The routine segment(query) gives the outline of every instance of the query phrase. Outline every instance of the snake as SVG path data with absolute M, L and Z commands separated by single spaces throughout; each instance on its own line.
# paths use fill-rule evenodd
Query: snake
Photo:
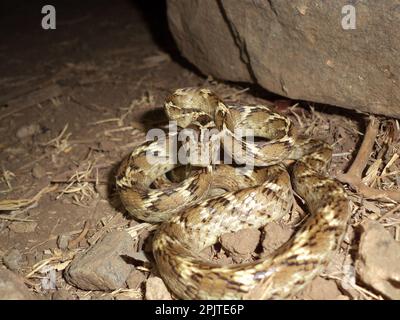
M 181 131 L 190 129 L 197 133 L 212 128 L 217 132 L 215 141 L 220 143 L 222 152 L 231 158 L 231 164 L 189 161 L 185 164 L 177 163 L 175 149 L 166 147 L 172 145 L 188 150 L 186 142 L 176 142 L 179 132 L 169 133 L 155 140 L 149 140 L 139 145 L 121 162 L 116 175 L 116 185 L 121 201 L 130 215 L 140 220 L 159 224 L 152 241 L 153 254 L 160 276 L 176 297 L 183 299 L 288 299 L 300 292 L 315 278 L 322 273 L 340 247 L 347 228 L 350 212 L 346 191 L 338 181 L 330 177 L 328 173 L 332 157 L 332 147 L 325 142 L 298 134 L 291 119 L 264 105 L 238 105 L 225 102 L 208 88 L 179 88 L 166 98 L 164 105 L 165 112 Z M 216 243 L 223 234 L 247 228 L 260 228 L 273 221 L 277 221 L 290 212 L 294 202 L 294 193 L 303 199 L 308 215 L 289 240 L 272 253 L 255 261 L 237 264 L 220 265 L 201 257 L 200 253 L 203 249 Z M 209 142 L 200 138 L 191 150 L 197 151 L 205 146 L 214 151 Z M 167 179 L 166 174 L 183 167 L 185 173 L 178 179 Z M 254 139 L 250 141 L 237 132 L 250 130 Z M 214 189 L 223 190 L 218 195 L 211 195 Z M 150 161 L 149 155 L 156 155 Z

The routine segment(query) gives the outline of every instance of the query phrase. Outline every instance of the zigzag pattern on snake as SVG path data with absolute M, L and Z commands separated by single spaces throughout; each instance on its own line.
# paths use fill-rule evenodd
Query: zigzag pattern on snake
M 117 174 L 116 183 L 122 201 L 128 212 L 138 219 L 151 222 L 162 222 L 154 237 L 153 252 L 160 274 L 169 289 L 181 298 L 188 299 L 284 299 L 292 296 L 301 290 L 323 270 L 339 247 L 345 232 L 349 216 L 349 206 L 346 194 L 340 183 L 326 175 L 331 159 L 331 147 L 324 142 L 296 135 L 292 122 L 286 117 L 272 111 L 267 106 L 228 106 L 212 92 L 206 89 L 187 88 L 177 90 L 166 99 L 165 110 L 170 119 L 175 120 L 180 128 L 216 128 L 225 139 L 222 143 L 224 152 L 228 153 L 237 163 L 245 164 L 251 161 L 255 166 L 255 170 L 241 170 L 229 165 L 192 164 L 201 167 L 182 181 L 173 183 L 156 183 L 168 172 L 180 165 L 172 163 L 149 163 L 147 156 L 149 152 L 167 157 L 173 157 L 165 146 L 172 137 L 143 143 L 122 161 Z M 290 240 L 270 256 L 250 263 L 222 266 L 202 259 L 198 254 L 202 249 L 217 242 L 221 234 L 251 227 L 258 228 L 287 214 L 293 205 L 292 185 L 298 195 L 304 199 L 310 215 Z M 234 132 L 238 129 L 252 129 L 254 136 L 263 138 L 253 142 L 245 141 Z M 225 194 L 209 198 L 209 191 L 214 188 L 225 189 Z M 290 176 L 284 164 L 284 160 L 295 160 Z

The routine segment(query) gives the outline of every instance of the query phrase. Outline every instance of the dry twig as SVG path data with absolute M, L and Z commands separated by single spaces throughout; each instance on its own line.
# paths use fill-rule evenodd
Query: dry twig
M 377 136 L 379 127 L 379 122 L 375 117 L 370 117 L 370 121 L 366 130 L 364 138 L 358 153 L 355 159 L 347 173 L 337 175 L 337 177 L 341 182 L 349 184 L 353 188 L 359 193 L 368 198 L 382 200 L 380 201 L 400 202 L 400 191 L 394 190 L 381 190 L 365 185 L 362 180 L 362 173 L 366 166 Z

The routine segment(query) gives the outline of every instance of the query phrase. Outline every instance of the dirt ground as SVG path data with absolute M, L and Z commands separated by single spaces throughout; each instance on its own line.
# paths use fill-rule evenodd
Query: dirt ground
M 40 3 L 20 2 L 3 6 L 2 12 L 8 12 L 0 21 L 5 40 L 0 45 L 0 198 L 0 260 L 21 279 L 36 299 L 145 299 L 148 288 L 147 281 L 157 275 L 154 263 L 145 257 L 129 278 L 133 284 L 110 292 L 79 289 L 66 281 L 64 272 L 76 254 L 84 252 L 112 229 L 136 231 L 138 252 L 149 252 L 147 238 L 155 228 L 130 218 L 120 203 L 114 188 L 115 170 L 123 157 L 136 145 L 143 141 L 148 128 L 157 127 L 163 120 L 162 105 L 167 94 L 179 87 L 200 86 L 211 88 L 223 98 L 244 104 L 259 103 L 272 105 L 292 119 L 301 132 L 326 140 L 334 146 L 334 156 L 330 175 L 335 177 L 348 170 L 361 145 L 369 116 L 336 108 L 288 100 L 247 85 L 224 83 L 199 74 L 192 66 L 179 56 L 172 42 L 161 9 L 154 13 L 141 2 L 114 1 L 87 1 L 76 7 L 61 1 L 57 5 L 57 29 L 46 31 L 40 28 Z M 359 226 L 366 220 L 379 221 L 395 240 L 399 240 L 399 207 L 396 200 L 384 201 L 377 197 L 356 192 L 355 181 L 345 184 L 350 196 L 352 213 L 349 230 L 339 252 L 326 271 L 296 298 L 301 299 L 383 299 L 385 295 L 368 285 L 357 274 L 346 275 L 343 270 L 356 264 L 358 258 Z M 220 263 L 232 263 L 251 260 L 277 247 L 287 239 L 305 214 L 298 205 L 296 211 L 282 221 L 266 228 L 262 234 L 257 230 L 245 230 L 236 237 L 221 239 L 222 246 L 216 246 L 204 253 L 207 258 Z M 367 170 L 361 169 L 364 183 L 371 188 L 396 191 L 400 182 L 398 178 L 398 121 L 380 118 L 379 131 L 372 151 L 366 159 Z M 56 272 L 56 289 L 44 286 L 45 267 L 52 267 Z M 238 249 L 229 252 L 229 247 L 234 246 L 238 239 L 250 239 Z

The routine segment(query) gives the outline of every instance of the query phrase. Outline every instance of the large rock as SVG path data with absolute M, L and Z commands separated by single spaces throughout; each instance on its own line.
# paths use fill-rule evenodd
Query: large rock
M 255 82 L 272 92 L 292 98 L 330 104 L 363 111 L 400 117 L 400 85 L 399 81 L 400 67 L 400 38 L 398 34 L 400 23 L 400 3 L 396 0 L 378 1 L 372 0 L 352 1 L 344 0 L 330 1 L 302 0 L 168 0 L 168 18 L 171 31 L 183 55 L 200 69 L 204 73 L 226 80 Z M 348 17 L 347 12 L 342 14 L 342 7 L 354 2 L 355 14 L 355 29 L 343 29 L 341 20 Z
M 124 261 L 121 255 L 131 255 L 134 251 L 135 240 L 125 231 L 113 231 L 106 235 L 102 240 L 98 242 L 82 255 L 76 256 L 67 269 L 65 273 L 65 277 L 68 282 L 83 290 L 96 290 L 111 291 L 125 287 L 125 282 L 133 268 L 133 266 Z

